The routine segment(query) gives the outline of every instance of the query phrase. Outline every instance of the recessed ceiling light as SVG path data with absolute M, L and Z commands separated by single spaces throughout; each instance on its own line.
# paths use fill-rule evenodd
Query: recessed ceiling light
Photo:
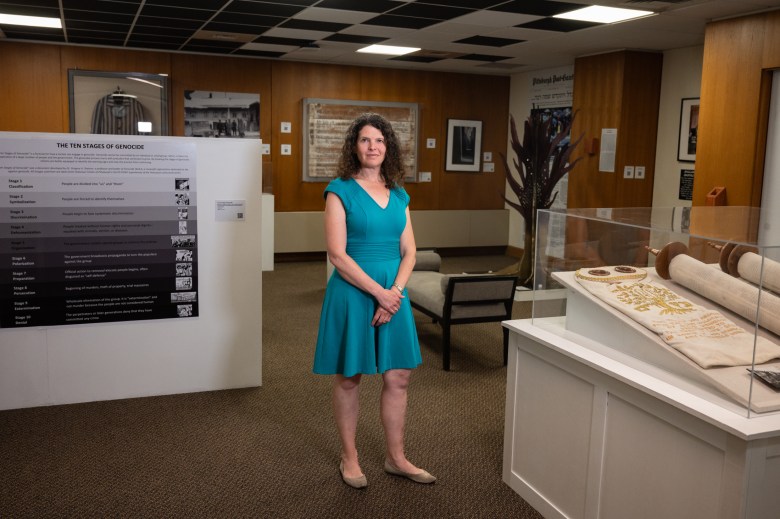
M 62 28 L 61 19 L 57 18 L 16 15 L 4 14 L 0 14 L 0 24 L 18 25 L 51 28 Z
M 420 48 L 405 47 L 381 45 L 374 44 L 376 45 L 371 45 L 358 50 L 357 52 L 366 53 L 400 56 L 421 50 Z
M 560 14 L 554 16 L 554 18 L 558 18 L 599 23 L 614 23 L 651 15 L 656 14 L 651 11 L 617 8 L 594 5 L 588 7 Z

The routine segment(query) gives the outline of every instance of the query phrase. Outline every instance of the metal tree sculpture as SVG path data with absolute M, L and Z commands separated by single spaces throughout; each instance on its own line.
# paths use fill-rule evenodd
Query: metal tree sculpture
M 523 255 L 516 271 L 520 284 L 529 287 L 533 283 L 536 236 L 537 210 L 550 208 L 558 194 L 554 189 L 558 182 L 574 167 L 581 157 L 569 163 L 570 154 L 582 139 L 582 135 L 574 142 L 563 143 L 564 139 L 569 135 L 574 116 L 555 134 L 553 126 L 553 118 L 545 115 L 541 110 L 533 110 L 524 124 L 523 144 L 520 143 L 514 118 L 510 114 L 511 144 L 517 158 L 512 162 L 519 176 L 519 182 L 514 176 L 503 153 L 501 155 L 508 184 L 517 197 L 518 202 L 505 198 L 506 202 L 524 217 L 524 246 Z

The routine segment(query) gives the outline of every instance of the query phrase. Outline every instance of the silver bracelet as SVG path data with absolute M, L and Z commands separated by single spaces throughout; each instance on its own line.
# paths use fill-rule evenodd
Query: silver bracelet
M 393 283 L 392 286 L 398 289 L 401 294 L 403 294 L 403 292 L 404 288 L 400 285 L 396 283 Z

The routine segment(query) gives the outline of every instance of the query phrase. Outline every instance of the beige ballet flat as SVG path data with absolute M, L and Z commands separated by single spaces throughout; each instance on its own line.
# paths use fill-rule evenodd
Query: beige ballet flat
M 430 484 L 435 482 L 438 479 L 423 469 L 421 473 L 407 473 L 402 471 L 393 465 L 387 459 L 385 462 L 384 469 L 388 474 L 404 477 L 418 483 L 425 484 Z
M 364 475 L 355 478 L 345 477 L 343 469 L 343 461 L 339 464 L 339 470 L 344 483 L 353 488 L 360 489 L 366 488 L 368 485 L 366 476 Z

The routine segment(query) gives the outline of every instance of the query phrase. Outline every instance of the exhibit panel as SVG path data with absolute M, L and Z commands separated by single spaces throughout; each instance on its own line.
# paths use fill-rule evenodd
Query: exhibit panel
M 772 387 L 780 372 L 780 270 L 776 261 L 778 246 L 758 241 L 759 211 L 752 208 L 726 207 L 648 209 L 644 208 L 539 211 L 532 318 L 503 323 L 510 331 L 503 480 L 546 517 L 618 518 L 623 517 L 776 517 L 780 504 L 780 388 Z M 542 296 L 549 289 L 562 290 L 567 300 L 558 315 L 552 315 Z
M 0 274 L 5 280 L 0 298 L 0 409 L 255 386 L 262 384 L 262 242 L 269 240 L 262 230 L 261 141 L 112 135 L 0 133 L 0 153 L 15 155 L 0 166 Z

